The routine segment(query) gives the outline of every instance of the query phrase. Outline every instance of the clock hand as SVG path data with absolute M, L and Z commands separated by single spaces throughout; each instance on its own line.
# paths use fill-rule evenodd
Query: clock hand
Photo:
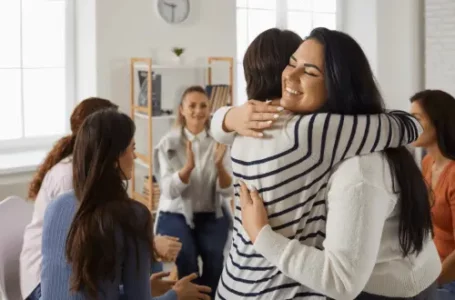
M 171 7 L 175 7 L 176 5 L 174 3 L 170 3 L 166 1 L 163 1 L 163 3 L 167 6 Z
M 175 20 L 175 9 L 176 5 L 174 5 L 176 4 L 172 5 L 172 22 L 176 21 Z

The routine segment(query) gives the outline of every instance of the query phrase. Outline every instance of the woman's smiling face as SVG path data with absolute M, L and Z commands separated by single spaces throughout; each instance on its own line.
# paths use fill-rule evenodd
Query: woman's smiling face
M 282 93 L 281 106 L 290 111 L 301 113 L 315 112 L 323 106 L 327 99 L 324 76 L 324 47 L 317 41 L 313 39 L 308 39 L 302 43 L 295 53 L 291 57 L 288 65 L 282 73 Z

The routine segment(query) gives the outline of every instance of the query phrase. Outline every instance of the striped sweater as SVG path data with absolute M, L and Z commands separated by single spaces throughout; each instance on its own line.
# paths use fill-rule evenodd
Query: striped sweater
M 276 232 L 288 238 L 298 240 L 303 244 L 321 249 L 325 236 L 326 207 L 325 203 L 326 187 L 333 167 L 342 160 L 350 157 L 408 144 L 417 138 L 421 130 L 420 124 L 411 116 L 404 112 L 398 111 L 377 115 L 348 116 L 329 114 L 296 115 L 288 114 L 281 117 L 270 130 L 264 131 L 265 137 L 261 139 L 238 136 L 222 131 L 222 123 L 229 108 L 222 108 L 215 113 L 212 122 L 212 132 L 215 139 L 219 142 L 232 145 L 231 156 L 233 167 L 236 195 L 233 239 L 219 284 L 216 299 L 325 299 L 324 295 L 315 292 L 285 276 L 273 265 L 255 251 L 252 244 L 242 226 L 238 195 L 238 181 L 242 180 L 250 187 L 255 187 L 263 198 L 268 214 L 270 227 Z

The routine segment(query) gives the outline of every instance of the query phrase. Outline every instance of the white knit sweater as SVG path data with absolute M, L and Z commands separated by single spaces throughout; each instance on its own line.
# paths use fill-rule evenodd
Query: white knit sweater
M 254 245 L 255 249 L 287 276 L 302 284 L 337 300 L 354 299 L 362 290 L 372 294 L 394 297 L 413 297 L 436 281 L 441 271 L 441 264 L 434 243 L 430 239 L 425 243 L 423 251 L 417 256 L 413 254 L 403 259 L 398 240 L 398 195 L 393 193 L 389 164 L 382 154 L 376 153 L 352 158 L 341 163 L 330 179 L 327 197 L 328 211 L 326 227 L 326 237 L 323 251 L 287 238 L 272 231 L 271 227 L 267 226 L 262 229 Z

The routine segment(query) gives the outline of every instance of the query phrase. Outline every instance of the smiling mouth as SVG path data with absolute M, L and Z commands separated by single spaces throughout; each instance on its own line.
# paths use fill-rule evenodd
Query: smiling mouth
M 303 94 L 302 92 L 292 89 L 288 87 L 287 86 L 285 90 L 290 94 L 295 95 L 299 95 Z

